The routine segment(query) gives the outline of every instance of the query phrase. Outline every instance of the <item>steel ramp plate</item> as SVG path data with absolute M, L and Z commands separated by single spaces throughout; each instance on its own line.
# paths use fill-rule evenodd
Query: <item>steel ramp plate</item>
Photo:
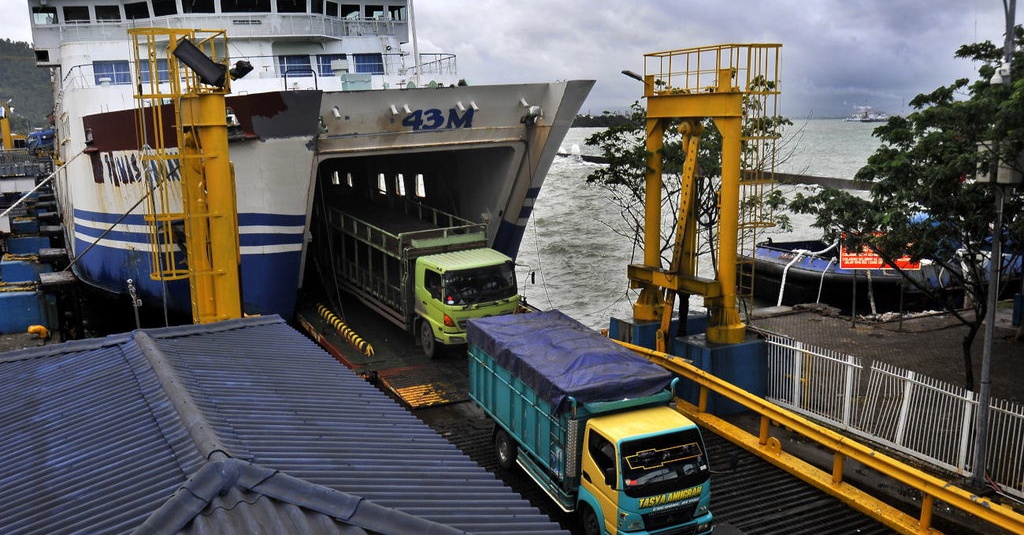
M 417 346 L 415 338 L 362 307 L 358 303 L 346 302 L 345 309 L 348 313 L 346 323 L 361 337 L 371 343 L 374 349 L 374 356 L 365 356 L 348 343 L 309 304 L 300 304 L 297 314 L 299 321 L 317 343 L 343 364 L 394 396 L 409 408 L 423 408 L 468 400 L 468 360 L 465 350 L 456 348 L 441 350 L 436 358 L 429 360 Z
M 416 365 L 378 370 L 376 375 L 381 386 L 395 393 L 402 402 L 414 409 L 465 401 L 468 397 L 468 378 L 465 374 L 453 373 L 451 367 L 434 363 Z

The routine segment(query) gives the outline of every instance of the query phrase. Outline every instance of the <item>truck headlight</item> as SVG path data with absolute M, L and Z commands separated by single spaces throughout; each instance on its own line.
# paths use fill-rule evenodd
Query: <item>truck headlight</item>
M 618 529 L 622 531 L 641 531 L 644 527 L 643 520 L 641 515 L 634 513 L 624 512 L 620 512 L 618 519 Z
M 709 509 L 710 495 L 705 495 L 701 500 L 694 512 L 694 518 L 700 517 L 705 515 L 709 513 Z

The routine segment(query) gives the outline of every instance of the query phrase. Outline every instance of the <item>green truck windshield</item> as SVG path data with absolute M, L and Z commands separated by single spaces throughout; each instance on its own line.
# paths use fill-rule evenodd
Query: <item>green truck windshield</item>
M 697 486 L 705 482 L 711 476 L 699 431 L 691 429 L 638 440 L 622 442 L 622 448 L 624 492 L 631 497 L 639 497 Z
M 464 270 L 450 271 L 446 272 L 443 276 L 445 302 L 450 305 L 470 305 L 510 298 L 517 294 L 517 287 L 514 266 L 512 262 L 506 262 L 502 264 Z

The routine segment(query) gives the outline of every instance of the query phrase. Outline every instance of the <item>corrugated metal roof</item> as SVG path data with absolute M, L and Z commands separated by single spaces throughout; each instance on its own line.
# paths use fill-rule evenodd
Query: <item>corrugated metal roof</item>
M 312 493 L 357 497 L 369 506 L 398 510 L 423 520 L 477 533 L 561 532 L 559 527 L 400 406 L 348 370 L 277 317 L 259 317 L 207 325 L 157 329 L 0 355 L 0 503 L 4 503 L 0 533 L 129 533 L 151 516 L 186 515 L 193 519 L 181 533 L 252 533 L 251 525 L 286 527 L 308 533 L 348 533 L 356 523 L 338 511 L 320 509 L 303 500 Z M 266 484 L 252 485 L 232 480 L 208 500 L 185 507 L 176 491 L 206 467 L 240 463 L 248 470 L 270 474 Z M 362 528 L 386 533 L 406 524 L 385 524 Z M 289 483 L 266 490 L 283 477 Z M 234 510 L 225 501 L 246 507 Z

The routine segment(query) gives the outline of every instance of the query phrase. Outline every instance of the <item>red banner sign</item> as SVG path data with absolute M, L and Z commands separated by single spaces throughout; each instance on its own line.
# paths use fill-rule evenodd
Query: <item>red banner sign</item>
M 845 269 L 891 269 L 892 265 L 888 264 L 879 256 L 866 247 L 862 248 L 859 252 L 848 251 L 845 247 L 841 245 L 840 252 L 840 268 Z M 920 270 L 920 262 L 913 262 L 909 256 L 903 256 L 894 261 L 895 266 L 903 270 Z

